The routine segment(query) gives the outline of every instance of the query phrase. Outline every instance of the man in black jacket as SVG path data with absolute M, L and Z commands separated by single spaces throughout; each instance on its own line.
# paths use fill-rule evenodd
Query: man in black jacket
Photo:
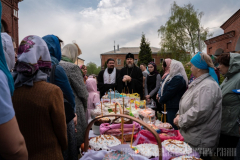
M 126 65 L 122 70 L 121 68 L 120 75 L 121 80 L 122 82 L 118 84 L 120 85 L 121 83 L 121 89 L 124 90 L 126 91 L 124 92 L 136 93 L 140 94 L 141 99 L 143 96 L 143 75 L 141 69 L 136 66 L 135 67 L 134 60 L 134 55 L 130 53 L 129 52 L 126 56 Z
M 115 60 L 111 58 L 110 57 L 107 61 L 107 67 L 106 69 L 99 72 L 97 79 L 98 83 L 97 85 L 98 89 L 100 92 L 100 97 L 101 97 L 110 89 L 115 90 L 113 89 L 117 90 L 118 88 L 119 75 L 120 71 L 115 68 Z M 122 92 L 120 91 L 119 91 L 120 93 Z

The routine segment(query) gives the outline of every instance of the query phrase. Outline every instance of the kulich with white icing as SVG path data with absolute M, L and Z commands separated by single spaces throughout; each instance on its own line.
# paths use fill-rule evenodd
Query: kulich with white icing
M 181 156 L 179 157 L 174 158 L 171 160 L 203 160 L 201 158 L 197 158 L 192 156 Z
M 164 141 L 163 140 L 162 145 L 168 152 L 178 154 L 191 154 L 192 152 L 192 148 L 186 143 L 185 142 L 176 140 L 169 139 Z
M 101 149 L 104 150 L 109 150 L 108 146 L 109 147 L 111 147 L 116 146 L 121 144 L 120 139 L 119 141 L 116 137 L 109 135 L 99 135 L 101 136 L 96 136 L 98 137 L 93 138 L 89 141 L 89 145 L 91 148 L 92 149 L 97 150 L 97 151 Z
M 159 156 L 159 152 L 158 145 L 152 144 L 139 144 L 141 145 L 137 145 L 136 147 L 139 151 L 139 154 L 148 158 L 154 157 L 158 157 Z

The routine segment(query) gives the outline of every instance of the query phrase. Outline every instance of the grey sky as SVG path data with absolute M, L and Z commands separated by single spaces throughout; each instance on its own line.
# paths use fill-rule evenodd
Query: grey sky
M 170 15 L 170 8 L 173 3 L 173 0 L 92 0 L 43 0 L 39 1 L 33 0 L 25 0 L 19 4 L 19 36 L 20 42 L 26 35 L 34 35 L 43 36 L 49 34 L 54 34 L 58 36 L 63 40 L 65 44 L 76 41 L 79 45 L 83 53 L 80 57 L 86 60 L 85 64 L 91 61 L 97 63 L 95 64 L 100 65 L 100 54 L 108 51 L 113 50 L 113 40 L 122 47 L 135 47 L 140 45 L 141 35 L 143 31 L 153 47 L 159 47 L 160 38 L 158 36 L 157 30 L 162 25 L 164 25 Z M 203 11 L 204 15 L 202 19 L 202 24 L 204 27 L 213 28 L 209 30 L 216 36 L 224 32 L 219 27 L 233 14 L 239 9 L 240 4 L 240 0 L 191 0 L 191 2 L 199 11 Z M 189 0 L 181 0 L 177 1 L 177 4 L 182 6 L 190 2 Z

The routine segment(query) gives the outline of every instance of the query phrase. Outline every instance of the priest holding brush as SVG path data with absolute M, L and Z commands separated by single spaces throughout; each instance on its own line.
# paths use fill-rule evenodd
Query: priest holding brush
M 126 56 L 126 66 L 122 69 L 121 69 L 120 73 L 120 77 L 122 80 L 121 87 L 122 91 L 125 91 L 125 93 L 138 93 L 142 99 L 143 95 L 143 75 L 141 69 L 136 66 L 135 67 L 134 60 L 134 56 L 132 53 L 128 53 Z
M 118 90 L 118 85 L 120 73 L 120 70 L 117 70 L 115 67 L 115 60 L 111 58 L 110 57 L 107 61 L 107 67 L 106 69 L 99 72 L 97 79 L 98 83 L 97 85 L 98 89 L 100 92 L 100 97 L 101 97 L 110 89 L 115 90 L 113 89 Z M 120 89 L 119 92 L 121 92 Z

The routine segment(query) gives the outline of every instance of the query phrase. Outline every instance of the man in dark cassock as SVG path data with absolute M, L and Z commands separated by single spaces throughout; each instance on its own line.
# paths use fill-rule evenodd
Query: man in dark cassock
M 99 72 L 97 79 L 98 83 L 97 85 L 98 89 L 100 92 L 100 97 L 102 97 L 109 89 L 116 90 L 118 89 L 118 83 L 120 74 L 120 70 L 117 70 L 115 67 L 115 60 L 111 58 L 107 60 L 107 67 L 106 69 Z M 119 91 L 120 93 L 122 92 L 120 91 Z
M 136 93 L 140 94 L 141 99 L 143 96 L 143 75 L 141 69 L 136 66 L 135 67 L 134 60 L 134 55 L 130 53 L 129 52 L 126 56 L 126 65 L 122 70 L 121 68 L 120 75 L 121 80 L 122 78 L 121 89 L 124 90 L 125 88 L 125 92 Z

